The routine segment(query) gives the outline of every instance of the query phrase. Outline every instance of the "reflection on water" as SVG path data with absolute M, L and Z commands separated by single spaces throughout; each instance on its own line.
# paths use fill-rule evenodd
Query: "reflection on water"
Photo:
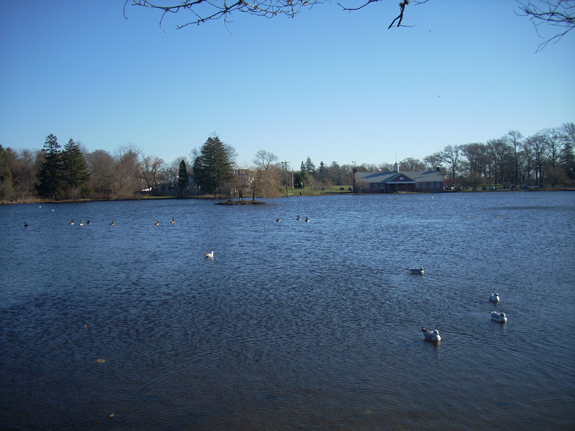
M 110 202 L 0 207 L 0 294 L 0 379 L 4 386 L 0 396 L 0 421 L 6 429 L 46 430 L 125 429 L 261 430 L 326 429 L 357 430 L 396 429 L 572 429 L 574 425 L 575 377 L 573 373 L 574 288 L 575 194 L 567 193 L 509 193 L 474 194 L 302 197 L 269 200 L 266 206 L 242 207 L 214 206 L 212 201 Z M 424 342 L 421 327 L 440 330 L 441 343 Z M 490 321 L 490 311 L 506 312 L 507 324 Z M 425 266 L 425 276 L 411 274 L 406 269 L 412 266 Z M 494 290 L 502 296 L 499 305 L 487 301 Z M 92 225 L 69 226 L 71 220 L 91 220 Z M 204 252 L 215 250 L 214 259 L 205 259 Z M 295 220 L 298 215 L 311 218 L 311 223 Z

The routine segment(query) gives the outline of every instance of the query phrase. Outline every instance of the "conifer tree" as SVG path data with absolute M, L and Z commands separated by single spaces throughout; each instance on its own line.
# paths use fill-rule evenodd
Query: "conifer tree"
M 196 159 L 194 163 L 194 174 L 197 184 L 206 192 L 212 194 L 216 192 L 223 184 L 233 179 L 234 176 L 233 167 L 235 155 L 235 151 L 232 146 L 226 145 L 220 141 L 219 137 L 215 136 L 209 138 L 203 145 L 200 150 L 200 154 Z
M 50 133 L 46 138 L 43 150 L 45 158 L 37 173 L 37 192 L 40 197 L 49 198 L 53 200 L 60 198 L 63 193 L 62 160 L 62 154 L 61 147 L 57 141 L 57 137 Z
M 179 166 L 178 179 L 178 185 L 177 189 L 178 197 L 183 197 L 186 188 L 189 184 L 189 180 L 188 175 L 187 168 L 184 160 L 182 159 Z
M 87 185 L 89 181 L 90 177 L 85 159 L 77 143 L 70 139 L 64 148 L 62 155 L 62 174 L 64 182 L 64 186 L 67 191 L 77 189 L 81 189 L 83 195 L 86 196 L 90 191 Z

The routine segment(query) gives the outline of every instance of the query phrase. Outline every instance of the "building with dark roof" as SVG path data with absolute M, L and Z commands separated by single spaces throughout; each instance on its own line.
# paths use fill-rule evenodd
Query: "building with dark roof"
M 439 170 L 425 171 L 400 171 L 398 163 L 394 164 L 394 171 L 388 172 L 357 172 L 354 168 L 354 182 L 353 187 L 355 193 L 386 193 L 409 192 L 443 192 L 443 177 Z

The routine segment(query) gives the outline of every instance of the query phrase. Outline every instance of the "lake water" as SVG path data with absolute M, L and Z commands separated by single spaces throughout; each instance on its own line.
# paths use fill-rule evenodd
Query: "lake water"
M 440 430 L 573 430 L 575 421 L 575 192 L 495 192 L 406 195 L 295 197 L 268 200 L 263 206 L 217 206 L 206 200 L 173 200 L 1 206 L 0 211 L 0 429 L 7 430 Z M 424 340 L 421 327 L 439 330 L 442 340 L 438 345 Z M 489 319 L 491 311 L 505 312 L 509 322 L 502 324 Z M 425 275 L 410 274 L 406 268 L 425 266 Z M 488 301 L 491 292 L 499 292 L 502 301 L 496 305 Z M 214 250 L 214 259 L 205 259 L 204 252 Z M 312 219 L 310 223 L 295 220 L 298 215 Z

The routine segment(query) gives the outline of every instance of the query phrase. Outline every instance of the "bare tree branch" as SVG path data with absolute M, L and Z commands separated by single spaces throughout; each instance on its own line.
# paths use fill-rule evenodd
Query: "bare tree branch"
M 145 7 L 161 11 L 160 25 L 161 27 L 165 16 L 169 13 L 177 13 L 182 10 L 186 10 L 192 13 L 195 18 L 184 24 L 176 26 L 180 29 L 192 24 L 198 25 L 213 20 L 224 19 L 227 23 L 227 18 L 234 12 L 240 12 L 263 17 L 270 18 L 280 15 L 286 16 L 292 18 L 300 12 L 303 7 L 310 7 L 323 3 L 327 0 L 257 0 L 253 1 L 245 0 L 237 0 L 229 5 L 225 0 L 220 4 L 220 0 L 125 0 L 124 7 L 124 15 L 126 18 L 126 5 Z
M 532 0 L 525 2 L 517 0 L 520 12 L 516 12 L 517 15 L 528 17 L 536 29 L 538 35 L 543 39 L 546 38 L 540 34 L 539 29 L 541 25 L 546 24 L 564 29 L 550 38 L 541 43 L 536 51 L 538 52 L 545 48 L 551 42 L 556 43 L 575 27 L 575 0 Z
M 226 0 L 125 0 L 124 7 L 124 16 L 127 17 L 126 10 L 127 5 L 143 7 L 159 10 L 161 15 L 159 24 L 162 28 L 163 21 L 167 14 L 175 14 L 183 10 L 190 12 L 193 17 L 189 22 L 175 26 L 180 29 L 193 24 L 198 25 L 209 21 L 223 19 L 226 24 L 234 11 L 268 18 L 272 18 L 280 15 L 293 18 L 304 8 L 309 8 L 326 2 L 329 0 L 235 0 L 229 5 Z M 550 42 L 556 43 L 575 27 L 575 0 L 516 0 L 519 6 L 515 13 L 520 16 L 528 17 L 535 27 L 539 36 L 545 39 L 539 32 L 539 28 L 543 24 L 559 27 L 561 31 L 540 44 L 536 52 L 540 51 Z M 399 13 L 392 21 L 388 28 L 397 27 L 410 27 L 403 24 L 408 5 L 420 5 L 428 2 L 428 0 L 399 0 Z M 345 11 L 358 11 L 369 5 L 385 0 L 362 0 L 361 4 L 356 7 L 350 7 L 337 3 Z M 355 0 L 343 0 L 350 3 Z
M 222 19 L 227 22 L 230 15 L 234 12 L 240 12 L 270 18 L 282 15 L 293 19 L 304 8 L 309 8 L 326 2 L 328 0 L 238 0 L 231 4 L 221 0 L 125 0 L 124 7 L 124 16 L 127 17 L 126 5 L 145 7 L 162 11 L 159 24 L 162 28 L 163 21 L 167 14 L 171 13 L 175 14 L 183 10 L 189 11 L 195 18 L 186 23 L 177 25 L 178 29 L 194 24 L 198 25 L 208 21 Z M 397 27 L 409 27 L 402 24 L 406 8 L 410 4 L 419 5 L 427 2 L 429 0 L 401 0 L 399 4 L 400 13 L 391 23 L 388 28 Z M 363 4 L 357 7 L 348 7 L 338 3 L 341 8 L 346 11 L 357 11 L 369 5 L 384 0 L 366 0 Z

